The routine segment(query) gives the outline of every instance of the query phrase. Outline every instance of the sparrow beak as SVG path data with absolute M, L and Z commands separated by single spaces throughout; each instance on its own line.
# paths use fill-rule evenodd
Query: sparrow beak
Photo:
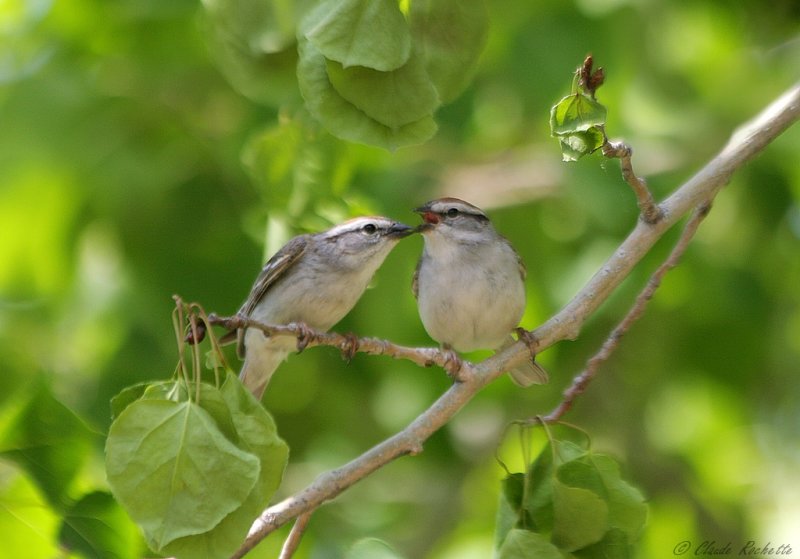
M 397 222 L 390 226 L 387 232 L 387 236 L 391 238 L 395 238 L 400 239 L 410 235 L 417 232 L 417 228 L 411 227 L 407 225 Z

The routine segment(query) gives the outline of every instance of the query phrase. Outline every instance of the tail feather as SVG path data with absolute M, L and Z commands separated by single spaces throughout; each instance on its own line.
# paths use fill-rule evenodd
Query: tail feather
M 294 340 L 290 338 L 267 338 L 259 331 L 251 329 L 245 333 L 245 343 L 246 349 L 244 362 L 239 377 L 244 386 L 260 401 L 274 372 L 287 357 L 294 347 Z
M 549 375 L 545 369 L 532 358 L 524 363 L 509 371 L 509 375 L 516 384 L 522 387 L 528 387 L 534 384 L 545 384 L 549 382 Z M 516 342 L 510 335 L 500 348 L 504 349 Z

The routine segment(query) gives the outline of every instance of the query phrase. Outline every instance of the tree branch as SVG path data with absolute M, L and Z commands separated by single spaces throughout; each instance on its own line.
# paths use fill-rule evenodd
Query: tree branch
M 795 86 L 770 105 L 758 116 L 733 135 L 725 148 L 704 167 L 658 206 L 664 217 L 652 224 L 642 219 L 614 253 L 573 299 L 554 316 L 533 332 L 535 349 L 540 351 L 561 340 L 576 338 L 586 320 L 609 296 L 664 233 L 690 211 L 710 201 L 729 180 L 732 174 L 757 154 L 800 117 L 800 86 Z M 519 342 L 478 364 L 465 362 L 461 370 L 468 370 L 463 382 L 456 382 L 426 410 L 404 429 L 340 468 L 323 473 L 306 488 L 263 512 L 253 525 L 247 539 L 235 557 L 241 557 L 270 533 L 291 520 L 316 509 L 371 473 L 400 456 L 418 454 L 428 438 L 451 419 L 481 388 L 530 357 L 528 345 Z M 438 359 L 437 354 L 427 349 L 417 350 L 403 347 L 403 357 L 428 363 L 424 356 Z M 378 353 L 396 356 L 381 349 L 384 343 L 376 340 Z

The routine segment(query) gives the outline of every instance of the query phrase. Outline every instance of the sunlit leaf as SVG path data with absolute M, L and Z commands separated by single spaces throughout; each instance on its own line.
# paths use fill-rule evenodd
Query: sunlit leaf
M 13 461 L 25 470 L 36 482 L 54 507 L 59 507 L 69 502 L 68 494 L 72 482 L 88 455 L 97 436 L 68 408 L 56 399 L 44 383 L 36 383 L 30 393 L 21 395 L 3 411 L 0 427 L 0 456 Z
M 301 33 L 325 58 L 339 62 L 345 67 L 362 66 L 381 71 L 390 71 L 398 68 L 407 62 L 411 54 L 411 35 L 406 20 L 400 11 L 396 0 L 326 0 L 306 15 L 301 27 Z
M 551 110 L 550 119 L 551 134 L 555 136 L 567 135 L 588 130 L 605 124 L 607 110 L 604 106 L 586 94 L 580 93 L 575 93 L 561 99 Z
M 106 559 L 135 559 L 141 556 L 143 545 L 138 528 L 131 521 L 128 516 L 119 506 L 110 493 L 99 491 L 95 491 L 84 496 L 70 507 L 65 513 L 59 537 L 60 542 L 64 548 L 80 552 L 87 558 Z
M 220 431 L 211 415 L 195 403 L 143 399 L 130 404 L 112 424 L 106 444 L 106 471 L 114 495 L 143 530 L 150 545 L 156 550 L 183 536 L 205 532 L 213 528 L 228 514 L 242 505 L 256 483 L 261 467 L 257 457 L 236 447 Z
M 54 558 L 60 556 L 56 539 L 59 522 L 58 513 L 51 508 L 35 483 L 21 471 L 17 472 L 11 468 L 5 470 L 0 481 L 0 534 L 2 534 L 2 543 L 0 547 L 4 556 L 11 558 Z
M 590 154 L 602 147 L 605 141 L 605 134 L 598 128 L 590 128 L 588 131 L 577 132 L 559 137 L 562 154 L 562 160 L 567 162 L 576 161 L 582 157 Z

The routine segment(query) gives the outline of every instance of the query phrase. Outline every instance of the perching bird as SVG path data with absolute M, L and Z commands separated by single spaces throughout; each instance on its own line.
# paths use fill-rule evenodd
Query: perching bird
M 316 330 L 327 331 L 351 310 L 364 292 L 376 271 L 400 239 L 414 232 L 413 228 L 384 217 L 357 217 L 317 234 L 304 234 L 291 239 L 265 264 L 239 314 L 273 325 L 301 323 Z M 237 332 L 239 356 L 245 358 L 239 379 L 260 400 L 275 369 L 296 348 L 297 340 L 289 336 L 266 337 L 259 329 L 249 328 Z
M 501 350 L 515 342 L 511 335 L 524 313 L 526 302 L 524 282 L 526 272 L 518 254 L 507 240 L 497 232 L 484 212 L 475 206 L 457 198 L 443 198 L 431 201 L 415 210 L 425 222 L 419 228 L 424 237 L 424 249 L 413 278 L 412 288 L 418 303 L 419 315 L 428 334 L 444 348 L 465 352 L 480 349 Z M 531 359 L 509 372 L 513 380 L 521 386 L 547 383 L 547 372 Z

